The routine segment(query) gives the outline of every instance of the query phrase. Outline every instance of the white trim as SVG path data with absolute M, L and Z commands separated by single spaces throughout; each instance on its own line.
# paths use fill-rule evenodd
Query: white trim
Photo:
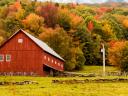
M 61 65 L 62 69 L 64 67 L 62 63 Z
M 58 63 L 58 67 L 59 66 L 62 64 Z
M 6 54 L 6 62 L 10 62 L 11 60 L 11 55 L 10 54 Z M 9 55 L 9 60 L 7 60 L 8 58 Z
M 52 64 L 54 62 L 52 58 Z
M 19 38 L 18 41 L 18 43 L 23 43 L 23 39 L 21 38 Z

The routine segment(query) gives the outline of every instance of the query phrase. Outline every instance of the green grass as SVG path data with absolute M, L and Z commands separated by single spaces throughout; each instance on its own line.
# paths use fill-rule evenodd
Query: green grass
M 36 81 L 40 84 L 30 85 L 16 85 L 0 86 L 0 96 L 127 96 L 128 92 L 128 84 L 126 83 L 94 83 L 76 84 L 54 84 L 53 85 L 52 80 L 57 79 L 67 80 L 72 79 L 86 79 L 84 78 L 80 78 L 76 77 L 72 78 L 64 78 L 46 77 L 22 77 L 24 76 L 18 77 L 11 77 L 7 76 L 9 77 L 0 77 L 0 81 L 18 81 L 29 80 Z M 108 78 L 107 76 L 106 78 Z M 112 76 L 111 78 L 113 78 Z M 117 78 L 116 76 L 115 78 Z
M 12 81 L 12 82 L 28 80 L 36 81 L 40 84 L 22 85 L 15 85 L 1 86 L 0 84 L 0 96 L 127 96 L 128 92 L 128 84 L 126 83 L 121 83 L 123 82 L 117 83 L 94 83 L 76 84 L 56 84 L 52 83 L 52 80 L 57 80 L 55 79 L 62 80 L 79 79 L 85 79 L 87 78 L 71 77 L 64 78 L 50 77 L 34 77 L 16 76 L 10 76 L 4 77 L 6 76 L 1 76 L 0 79 L 0 81 Z M 76 72 L 87 73 L 95 73 L 97 74 L 102 73 L 102 66 L 85 66 L 83 70 Z M 106 69 L 107 72 L 118 71 L 115 67 L 113 67 L 107 66 Z M 102 78 L 100 77 L 95 77 L 91 78 L 88 79 L 91 79 Z M 110 77 L 104 77 L 107 78 L 118 78 L 116 77 L 112 77 L 108 76 Z M 128 77 L 124 77 L 122 78 L 126 78 Z
M 75 72 L 85 73 L 89 73 L 102 74 L 103 70 L 103 67 L 101 66 L 84 66 L 83 70 L 77 71 Z M 110 66 L 106 66 L 106 72 L 112 72 L 119 71 L 116 67 Z

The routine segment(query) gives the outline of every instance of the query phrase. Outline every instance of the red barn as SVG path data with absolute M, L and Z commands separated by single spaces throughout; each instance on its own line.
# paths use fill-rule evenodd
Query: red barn
M 20 29 L 19 31 L 18 31 L 9 38 L 5 43 L 0 46 L 0 74 L 9 75 L 30 75 L 34 74 L 42 76 L 46 76 L 49 74 L 54 72 L 55 71 L 63 71 L 64 69 L 64 59 L 57 54 L 54 50 L 50 48 L 47 44 L 40 40 L 36 38 L 30 34 Z

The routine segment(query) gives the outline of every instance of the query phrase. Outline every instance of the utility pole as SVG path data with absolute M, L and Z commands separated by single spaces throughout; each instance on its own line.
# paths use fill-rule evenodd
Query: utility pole
M 102 47 L 101 51 L 103 54 L 103 76 L 107 75 L 105 73 L 105 50 L 104 43 L 102 43 Z

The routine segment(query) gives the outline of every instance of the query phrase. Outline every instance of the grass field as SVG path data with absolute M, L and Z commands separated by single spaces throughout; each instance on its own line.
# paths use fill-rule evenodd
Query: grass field
M 68 79 L 66 80 L 73 79 L 86 79 L 84 78 L 65 78 L 41 77 L 22 77 L 24 76 L 18 77 L 11 77 L 7 76 L 9 77 L 0 77 L 0 81 L 18 81 L 29 80 L 36 81 L 40 84 L 21 85 L 12 85 L 0 86 L 0 96 L 128 96 L 128 84 L 126 83 L 94 83 L 76 84 L 58 84 L 52 83 L 52 80 L 57 79 Z
M 14 82 L 27 80 L 36 81 L 40 84 L 21 85 L 0 85 L 0 96 L 128 96 L 128 84 L 126 83 L 120 83 L 122 82 L 114 83 L 94 83 L 76 84 L 60 84 L 52 83 L 52 80 L 70 80 L 75 79 L 82 80 L 87 78 L 83 77 L 84 78 L 74 77 L 61 78 L 53 77 L 34 77 L 16 76 L 10 76 L 4 77 L 6 76 L 1 76 L 0 79 L 0 81 L 5 81 Z M 81 71 L 78 72 L 91 73 L 98 73 L 102 71 L 102 67 L 100 66 L 85 66 L 85 68 Z M 110 72 L 111 71 L 115 71 L 118 70 L 112 67 L 106 67 L 106 70 Z M 94 77 L 93 78 L 89 78 L 89 79 L 102 78 L 100 77 Z M 107 78 L 118 78 L 116 77 L 104 77 Z M 128 77 L 124 77 L 122 78 L 126 78 Z
M 103 70 L 103 67 L 101 66 L 84 66 L 83 70 L 81 70 L 76 72 L 83 73 L 89 73 L 102 74 Z M 112 72 L 119 71 L 116 67 L 110 66 L 106 66 L 106 72 Z

